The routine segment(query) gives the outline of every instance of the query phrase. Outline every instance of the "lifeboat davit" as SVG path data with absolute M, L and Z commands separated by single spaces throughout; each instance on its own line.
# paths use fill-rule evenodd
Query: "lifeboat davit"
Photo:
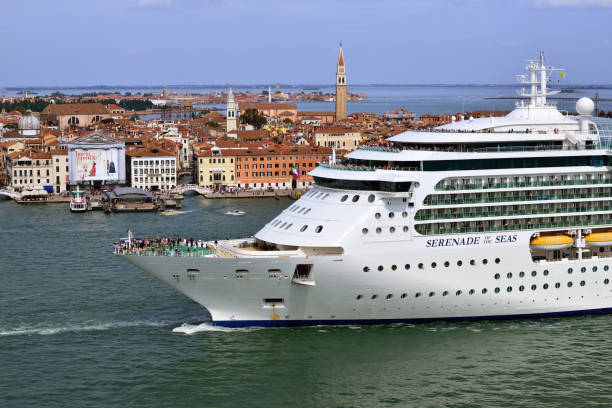
M 568 248 L 573 246 L 574 240 L 569 236 L 560 234 L 558 235 L 544 235 L 536 237 L 531 239 L 530 244 L 530 248 L 534 250 L 559 250 Z
M 595 247 L 612 246 L 612 231 L 608 231 L 606 232 L 597 232 L 589 234 L 585 236 L 585 242 L 587 247 Z

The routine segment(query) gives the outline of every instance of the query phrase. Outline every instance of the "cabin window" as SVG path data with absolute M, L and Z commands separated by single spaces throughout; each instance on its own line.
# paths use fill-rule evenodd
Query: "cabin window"
M 370 194 L 368 198 L 368 202 L 372 203 L 373 201 L 374 203 L 375 198 L 376 197 L 372 194 Z
M 320 225 L 316 227 L 315 231 L 316 233 L 320 233 L 322 231 L 323 227 L 324 226 Z

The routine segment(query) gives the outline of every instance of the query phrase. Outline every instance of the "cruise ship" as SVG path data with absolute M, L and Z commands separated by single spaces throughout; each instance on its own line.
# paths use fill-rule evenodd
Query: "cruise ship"
M 457 120 L 429 131 L 407 131 L 389 138 L 392 148 L 362 146 L 339 162 L 322 163 L 310 173 L 315 181 L 314 187 L 259 230 L 254 237 L 211 242 L 143 242 L 130 236 L 114 246 L 116 253 L 208 309 L 215 325 L 232 327 L 361 324 L 537 317 L 612 312 L 612 188 L 610 128 L 591 117 L 594 105 L 588 97 L 577 100 L 577 117 L 564 114 L 546 99 L 555 92 L 546 87 L 554 68 L 545 65 L 543 53 L 538 60 L 527 62 L 525 75 L 519 75 L 521 101 L 508 116 Z

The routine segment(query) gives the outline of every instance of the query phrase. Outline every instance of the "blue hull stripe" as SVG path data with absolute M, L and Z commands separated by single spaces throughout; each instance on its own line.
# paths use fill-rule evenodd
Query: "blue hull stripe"
M 262 327 L 294 327 L 307 326 L 330 325 L 374 325 L 404 323 L 420 323 L 443 322 L 469 321 L 490 320 L 504 320 L 524 318 L 536 318 L 599 314 L 612 313 L 612 307 L 605 308 L 543 313 L 481 316 L 463 317 L 431 318 L 384 319 L 352 319 L 344 320 L 340 319 L 336 320 L 247 320 L 213 321 L 213 325 L 217 326 L 234 328 L 241 327 L 257 326 Z

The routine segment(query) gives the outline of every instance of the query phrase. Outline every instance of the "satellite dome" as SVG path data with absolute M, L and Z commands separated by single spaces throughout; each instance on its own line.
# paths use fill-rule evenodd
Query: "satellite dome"
M 25 130 L 40 130 L 40 123 L 38 119 L 32 115 L 32 110 L 27 110 L 24 116 L 19 119 L 18 124 L 18 130 L 22 131 Z
M 578 114 L 583 115 L 589 115 L 593 112 L 594 108 L 594 103 L 590 98 L 584 97 L 582 97 L 577 101 L 576 106 L 576 110 Z

